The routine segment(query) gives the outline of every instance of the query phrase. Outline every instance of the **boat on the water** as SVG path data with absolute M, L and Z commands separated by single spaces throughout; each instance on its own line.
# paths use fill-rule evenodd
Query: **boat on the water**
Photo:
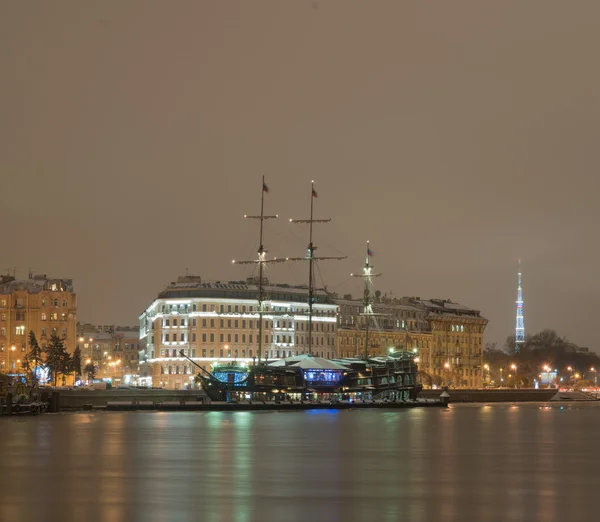
M 373 274 L 369 259 L 372 254 L 367 241 L 366 261 L 362 273 L 354 276 L 364 278 L 365 287 L 363 300 L 366 333 L 364 354 L 355 358 L 325 359 L 312 353 L 312 337 L 313 305 L 315 301 L 314 262 L 322 260 L 341 260 L 345 257 L 314 257 L 316 247 L 313 242 L 313 223 L 327 223 L 330 219 L 313 219 L 315 192 L 314 183 L 311 184 L 310 218 L 290 221 L 309 225 L 309 242 L 306 257 L 267 260 L 263 240 L 263 221 L 278 217 L 264 215 L 264 195 L 267 190 L 263 177 L 262 183 L 260 215 L 244 217 L 260 220 L 258 259 L 249 261 L 237 261 L 238 264 L 252 264 L 258 267 L 258 361 L 250 366 L 233 361 L 219 362 L 213 365 L 210 372 L 201 367 L 184 354 L 183 349 L 180 354 L 201 370 L 196 379 L 212 400 L 246 400 L 317 399 L 321 397 L 352 400 L 358 399 L 415 400 L 422 387 L 418 382 L 418 372 L 415 353 L 401 350 L 385 356 L 372 357 L 369 353 L 369 330 L 377 325 L 375 314 L 372 307 L 372 279 L 381 274 Z M 308 277 L 307 328 L 308 352 L 290 357 L 269 361 L 261 358 L 263 337 L 262 332 L 265 299 L 263 270 L 268 262 L 308 261 Z M 269 310 L 269 315 L 280 314 L 283 318 L 291 312 Z

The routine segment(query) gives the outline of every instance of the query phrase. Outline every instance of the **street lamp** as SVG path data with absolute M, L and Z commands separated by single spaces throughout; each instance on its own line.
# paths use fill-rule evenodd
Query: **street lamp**
M 597 388 L 597 369 L 596 371 L 595 367 L 591 367 L 590 370 L 590 371 L 594 372 L 594 387 Z
M 518 385 L 517 378 L 517 365 L 513 363 L 511 366 L 511 368 L 514 372 L 515 379 L 515 387 L 516 389 Z
M 11 346 L 11 351 L 14 352 L 15 352 L 16 348 L 16 346 L 14 345 Z M 9 359 L 9 369 L 14 369 L 12 368 L 11 367 L 10 360 L 10 356 Z
M 573 369 L 570 365 L 569 367 L 568 365 L 567 370 L 571 373 L 570 382 L 573 381 Z
M 501 382 L 500 387 L 503 387 L 503 381 L 504 383 L 503 374 L 503 369 L 504 368 L 500 367 L 500 378 L 501 376 L 500 380 Z

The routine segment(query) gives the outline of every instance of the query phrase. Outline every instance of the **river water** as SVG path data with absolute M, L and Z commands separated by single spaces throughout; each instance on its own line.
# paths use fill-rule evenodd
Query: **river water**
M 513 521 L 574 522 L 599 520 L 600 478 L 599 454 L 600 404 L 455 405 L 446 410 L 434 409 L 288 412 L 211 412 L 77 413 L 0 419 L 0 522 L 90 521 L 122 522 L 145 521 L 327 522 L 344 521 L 386 522 Z

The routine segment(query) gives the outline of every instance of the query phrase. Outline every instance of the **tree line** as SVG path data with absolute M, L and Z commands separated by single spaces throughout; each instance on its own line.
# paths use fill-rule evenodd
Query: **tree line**
M 582 352 L 578 346 L 571 342 L 564 336 L 560 336 L 555 330 L 546 329 L 534 335 L 528 336 L 516 352 L 515 336 L 508 336 L 503 348 L 498 348 L 496 343 L 486 343 L 484 350 L 484 361 L 490 366 L 490 376 L 496 383 L 500 383 L 501 373 L 505 381 L 513 363 L 517 368 L 516 375 L 519 385 L 530 386 L 547 365 L 559 375 L 570 379 L 574 372 L 578 372 L 582 376 L 592 368 L 598 369 L 600 365 L 600 358 L 595 352 Z M 499 372 L 501 367 L 504 372 Z
M 67 375 L 73 375 L 76 380 L 85 373 L 90 381 L 96 377 L 97 369 L 91 362 L 86 365 L 82 373 L 82 365 L 80 348 L 77 346 L 72 355 L 68 353 L 65 344 L 65 339 L 59 337 L 53 333 L 50 338 L 48 345 L 43 348 L 40 346 L 33 331 L 29 331 L 29 350 L 23 358 L 21 364 L 26 376 L 27 380 L 32 383 L 37 383 L 36 368 L 48 369 L 54 386 L 56 386 L 61 376 L 63 384 Z

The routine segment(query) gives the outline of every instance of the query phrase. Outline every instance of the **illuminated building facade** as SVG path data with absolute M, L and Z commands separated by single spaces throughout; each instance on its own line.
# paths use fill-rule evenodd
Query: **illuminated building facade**
M 145 384 L 173 389 L 180 389 L 193 385 L 194 376 L 198 371 L 190 362 L 180 355 L 181 350 L 197 364 L 208 370 L 213 363 L 235 360 L 239 363 L 250 364 L 256 361 L 259 341 L 258 286 L 256 280 L 221 282 L 204 282 L 199 276 L 185 276 L 170 284 L 140 316 L 140 341 L 145 344 L 139 372 L 146 377 Z M 308 352 L 308 288 L 288 285 L 267 283 L 262 284 L 266 298 L 264 304 L 262 349 L 263 357 L 271 360 Z M 312 353 L 327 358 L 335 357 L 335 347 L 337 307 L 323 291 L 315 291 L 312 322 Z
M 427 311 L 411 306 L 399 304 L 395 299 L 379 298 L 371 304 L 375 317 L 370 317 L 369 338 L 369 347 L 368 352 L 370 356 L 385 355 L 392 350 L 412 350 L 416 348 L 421 353 L 423 349 L 431 346 L 432 338 L 427 319 Z M 362 305 L 360 300 L 336 299 L 335 303 L 339 306 L 339 313 L 337 343 L 338 357 L 350 357 L 363 356 L 365 352 L 366 318 L 362 312 Z
M 142 349 L 139 336 L 139 326 L 94 325 L 86 323 L 77 325 L 77 343 L 81 351 L 82 369 L 89 363 L 93 363 L 97 368 L 96 378 L 112 382 L 114 385 L 127 384 L 134 382 L 138 375 L 139 370 L 138 365 L 139 353 Z
M 456 386 L 475 388 L 483 387 L 483 336 L 488 320 L 481 316 L 480 312 L 449 300 L 435 299 L 423 300 L 419 298 L 402 298 L 403 303 L 425 311 L 430 330 L 433 338 L 433 343 L 420 353 L 424 371 L 431 375 L 437 376 L 447 383 L 451 383 Z
M 419 370 L 436 377 L 439 382 L 466 387 L 481 387 L 483 383 L 483 334 L 488 321 L 478 311 L 450 301 L 437 299 L 424 300 L 417 297 L 392 298 L 380 297 L 373 302 L 374 317 L 370 318 L 369 343 L 369 355 L 383 355 L 391 350 L 417 350 L 419 358 Z M 335 303 L 339 306 L 338 331 L 336 346 L 339 357 L 351 357 L 364 355 L 365 326 L 361 300 L 335 299 Z
M 76 323 L 77 303 L 71 279 L 52 279 L 45 275 L 29 274 L 28 279 L 20 280 L 12 276 L 0 276 L 0 372 L 8 374 L 23 374 L 22 362 L 29 349 L 29 332 L 33 330 L 39 344 L 44 349 L 53 333 L 64 339 L 66 350 L 72 354 L 76 345 Z

